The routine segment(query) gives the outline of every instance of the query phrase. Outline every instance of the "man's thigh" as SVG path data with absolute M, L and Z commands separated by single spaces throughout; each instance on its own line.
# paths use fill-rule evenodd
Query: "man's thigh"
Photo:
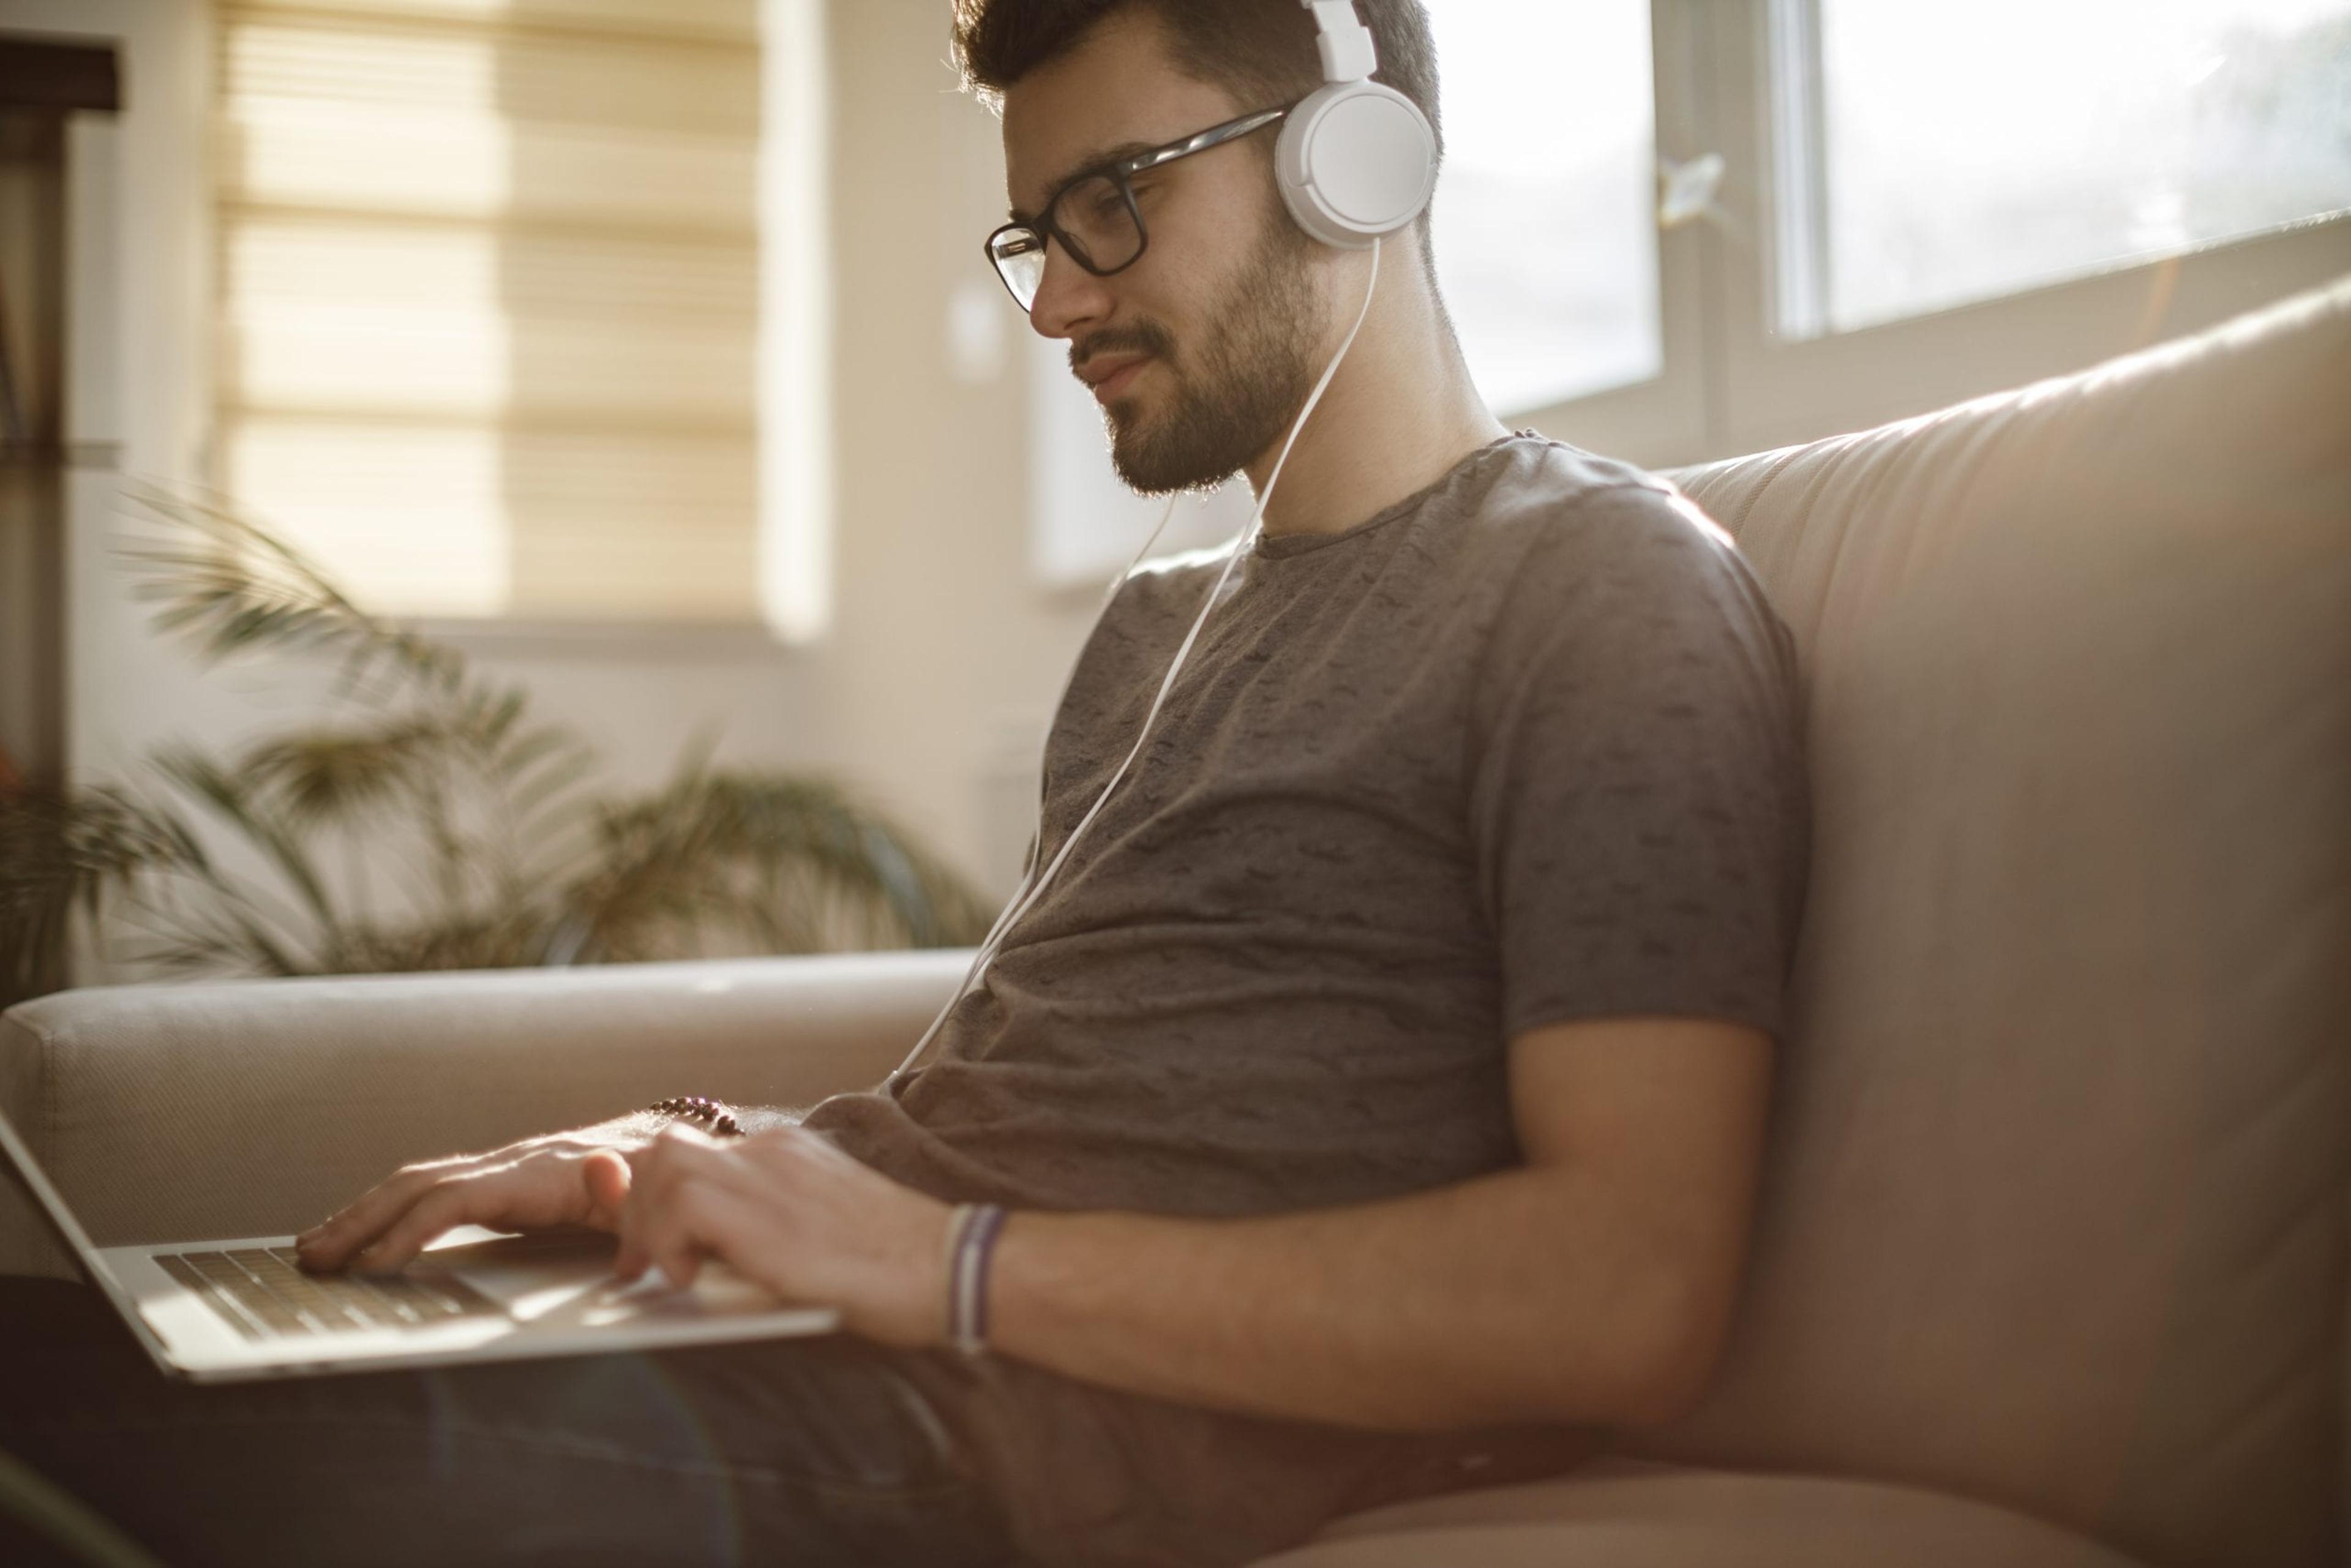
M 163 1379 L 94 1293 L 58 1282 L 0 1279 L 0 1334 L 12 1371 L 0 1384 L 0 1446 L 76 1494 L 174 1564 L 283 1563 L 847 1563 L 998 1564 L 1009 1556 L 998 1514 L 950 1419 L 885 1351 L 844 1337 L 193 1387 Z

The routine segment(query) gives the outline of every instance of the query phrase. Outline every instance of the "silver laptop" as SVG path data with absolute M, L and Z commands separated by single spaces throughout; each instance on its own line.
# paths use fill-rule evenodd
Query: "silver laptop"
M 59 1239 L 166 1375 L 204 1383 L 822 1334 L 840 1326 L 834 1309 L 786 1304 L 722 1264 L 705 1264 L 691 1288 L 676 1289 L 655 1273 L 624 1286 L 612 1274 L 613 1238 L 589 1231 L 511 1236 L 468 1225 L 444 1236 L 398 1276 L 309 1275 L 297 1266 L 292 1237 L 96 1248 L 12 1127 L 0 1114 L 0 1149 Z

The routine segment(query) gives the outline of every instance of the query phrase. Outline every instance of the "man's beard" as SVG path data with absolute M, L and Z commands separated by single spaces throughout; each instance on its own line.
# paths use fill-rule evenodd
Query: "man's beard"
M 1201 342 L 1195 370 L 1178 369 L 1172 335 L 1157 322 L 1142 321 L 1088 340 L 1087 353 L 1115 347 L 1151 353 L 1174 382 L 1169 402 L 1154 420 L 1134 413 L 1123 421 L 1108 404 L 1102 409 L 1114 470 L 1128 487 L 1144 496 L 1213 488 L 1281 437 L 1312 388 L 1323 313 L 1305 265 L 1313 243 L 1290 227 L 1287 214 L 1277 212 L 1253 256 L 1228 288 L 1232 307 Z

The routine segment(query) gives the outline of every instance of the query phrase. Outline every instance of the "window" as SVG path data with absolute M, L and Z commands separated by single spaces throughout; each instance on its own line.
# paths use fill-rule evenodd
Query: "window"
M 774 170 L 762 168 L 761 0 L 533 0 L 526 16 L 441 0 L 250 1 L 219 7 L 217 482 L 234 500 L 318 557 L 373 609 L 412 614 L 570 622 L 786 622 L 811 615 L 806 587 L 778 570 L 791 541 L 763 523 L 762 414 L 776 399 L 762 357 L 763 300 L 774 300 L 776 267 L 758 242 Z
M 1787 236 L 1823 252 L 1805 276 L 1811 291 L 1782 301 L 1799 330 L 1849 330 L 2351 208 L 2351 0 L 1974 0 L 1961 26 L 1943 8 L 1855 0 L 1817 0 L 1818 60 L 1782 63 L 1786 89 L 1820 94 L 1823 176 L 1813 232 Z
M 1959 10 L 1838 0 L 1719 0 L 1694 43 L 1692 73 L 1710 97 L 1690 129 L 1726 158 L 1720 216 L 1702 239 L 1710 272 L 1703 438 L 1683 461 L 1762 450 L 1928 412 L 1969 397 L 2066 372 L 2190 331 L 2351 270 L 2351 185 L 2346 185 L 2345 0 L 1991 0 Z

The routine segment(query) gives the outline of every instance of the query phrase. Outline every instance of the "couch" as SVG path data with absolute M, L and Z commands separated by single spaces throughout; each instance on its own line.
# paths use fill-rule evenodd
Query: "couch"
M 2292 1568 L 2346 1563 L 2351 1255 L 2351 277 L 2215 329 L 2091 370 L 1864 433 L 1676 474 L 1752 560 L 1802 645 L 1817 810 L 1815 859 L 1750 1272 L 1719 1376 L 1699 1409 L 1562 1478 L 1408 1503 L 1345 1520 L 1264 1568 L 1923 1564 Z M 100 1243 L 287 1231 L 307 1224 L 402 1161 L 586 1121 L 681 1091 L 789 1104 L 877 1081 L 955 988 L 969 953 L 932 951 L 543 972 L 90 988 L 20 1006 L 0 1021 L 0 1099 Z M 0 1270 L 57 1269 L 12 1189 L 0 1188 Z

